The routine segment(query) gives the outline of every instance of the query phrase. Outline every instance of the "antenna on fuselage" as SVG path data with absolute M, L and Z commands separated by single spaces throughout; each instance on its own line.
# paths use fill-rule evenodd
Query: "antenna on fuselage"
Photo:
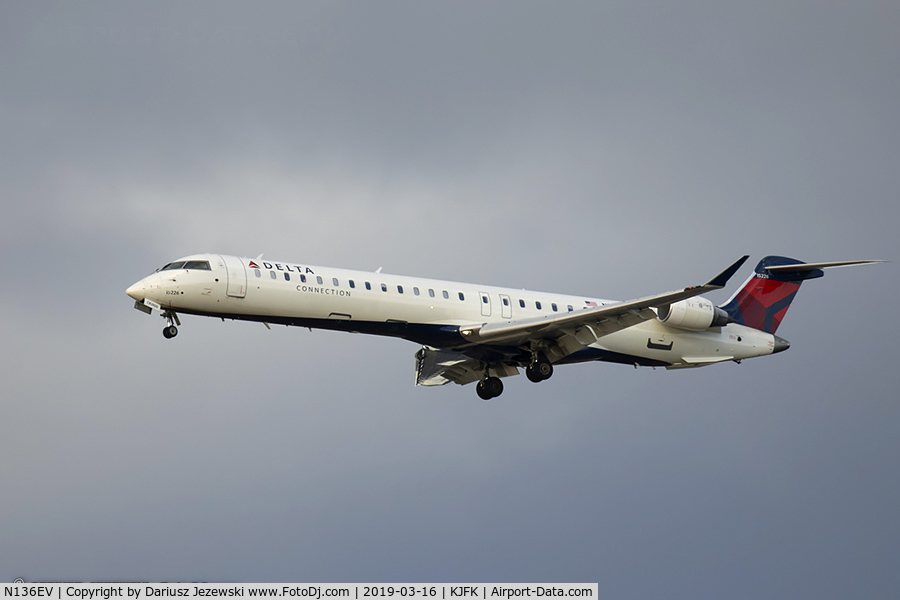
M 377 274 L 380 274 L 382 270 L 382 267 L 380 267 L 375 270 L 376 275 Z

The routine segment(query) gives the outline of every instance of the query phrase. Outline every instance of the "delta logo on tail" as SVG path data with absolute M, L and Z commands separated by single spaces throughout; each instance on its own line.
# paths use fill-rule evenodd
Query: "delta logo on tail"
M 824 268 L 847 266 L 882 261 L 848 261 L 817 263 L 807 263 L 791 258 L 779 256 L 767 256 L 758 263 L 753 274 L 739 291 L 725 304 L 721 306 L 736 323 L 769 333 L 775 334 L 803 281 L 824 276 Z

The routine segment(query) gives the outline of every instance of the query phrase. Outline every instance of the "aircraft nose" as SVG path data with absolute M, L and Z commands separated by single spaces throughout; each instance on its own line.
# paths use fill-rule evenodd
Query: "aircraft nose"
M 132 298 L 136 300 L 140 300 L 144 299 L 146 290 L 146 285 L 144 279 L 132 285 L 126 289 L 126 294 Z

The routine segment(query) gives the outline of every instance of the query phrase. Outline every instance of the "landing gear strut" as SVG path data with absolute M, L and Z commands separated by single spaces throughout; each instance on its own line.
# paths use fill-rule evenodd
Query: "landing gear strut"
M 176 325 L 180 325 L 181 324 L 176 313 L 171 311 L 165 311 L 162 316 L 166 318 L 168 325 L 163 330 L 163 334 L 166 339 L 170 339 L 176 336 L 178 332 Z
M 553 364 L 542 354 L 536 354 L 531 364 L 526 367 L 526 377 L 532 382 L 537 383 L 550 378 L 553 373 Z
M 485 400 L 489 400 L 502 394 L 503 390 L 503 384 L 499 377 L 488 377 L 483 380 L 478 382 L 476 386 L 476 392 L 481 399 Z

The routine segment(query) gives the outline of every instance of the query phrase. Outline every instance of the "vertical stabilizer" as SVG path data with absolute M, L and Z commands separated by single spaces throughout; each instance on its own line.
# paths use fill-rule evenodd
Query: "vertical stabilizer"
M 822 277 L 824 273 L 822 269 L 883 262 L 888 262 L 881 260 L 863 260 L 811 263 L 805 263 L 795 259 L 778 256 L 766 256 L 757 265 L 753 274 L 739 291 L 724 305 L 720 307 L 727 312 L 733 321 L 743 325 L 774 334 L 784 317 L 802 282 L 806 280 Z
M 822 277 L 824 272 L 798 260 L 779 256 L 766 256 L 758 263 L 753 274 L 739 291 L 722 307 L 736 323 L 774 334 L 783 319 L 801 284 L 804 280 Z

